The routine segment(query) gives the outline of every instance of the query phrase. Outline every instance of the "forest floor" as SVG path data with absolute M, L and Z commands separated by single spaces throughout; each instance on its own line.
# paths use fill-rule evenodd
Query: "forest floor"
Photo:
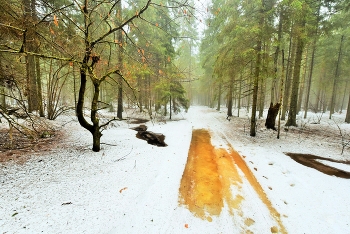
M 219 111 L 205 107 L 190 107 L 189 113 L 181 113 L 169 120 L 143 122 L 149 117 L 127 110 L 129 121 L 118 121 L 103 132 L 101 152 L 91 152 L 91 135 L 69 116 L 61 116 L 58 121 L 63 125 L 52 138 L 45 138 L 31 144 L 23 139 L 11 143 L 18 148 L 13 150 L 7 149 L 6 128 L 0 130 L 0 233 L 215 233 L 350 233 L 350 220 L 348 214 L 350 203 L 348 196 L 350 192 L 350 150 L 347 145 L 349 141 L 350 125 L 342 123 L 345 114 L 335 114 L 333 120 L 329 120 L 325 115 L 309 113 L 309 118 L 298 117 L 299 127 L 282 128 L 280 139 L 276 139 L 276 132 L 264 128 L 264 119 L 258 120 L 257 137 L 249 137 L 249 114 L 242 109 L 239 116 L 226 120 L 225 110 Z M 158 147 L 136 138 L 136 132 L 132 128 L 145 123 L 150 131 L 164 134 L 167 147 Z

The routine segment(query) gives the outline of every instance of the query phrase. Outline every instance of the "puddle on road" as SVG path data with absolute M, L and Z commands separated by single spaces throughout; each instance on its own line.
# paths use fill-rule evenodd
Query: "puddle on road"
M 243 172 L 243 173 L 262 201 L 269 210 L 271 215 L 275 220 L 279 226 L 278 230 L 282 233 L 286 233 L 285 229 L 280 219 L 280 215 L 268 199 L 262 188 L 240 155 L 230 146 L 229 152 L 222 148 L 218 149 L 212 146 L 209 132 L 204 129 L 198 129 L 192 131 L 192 138 L 186 166 L 182 177 L 179 191 L 180 195 L 180 203 L 186 206 L 195 216 L 212 222 L 212 216 L 219 216 L 225 204 L 227 204 L 229 212 L 233 216 L 235 211 L 242 217 L 243 213 L 239 206 L 244 199 L 239 193 L 241 190 L 242 179 L 237 169 Z M 233 195 L 231 189 L 233 185 L 238 193 Z M 249 226 L 254 223 L 253 219 L 248 218 L 249 222 Z M 271 231 L 276 230 L 278 227 L 271 227 Z

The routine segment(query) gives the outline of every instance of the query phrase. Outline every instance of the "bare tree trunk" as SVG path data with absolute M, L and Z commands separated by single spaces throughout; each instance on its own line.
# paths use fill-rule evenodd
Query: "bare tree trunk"
M 43 105 L 42 89 L 41 84 L 41 78 L 40 65 L 40 61 L 39 57 L 37 57 L 35 63 L 36 61 L 36 79 L 37 83 L 38 97 L 38 103 L 39 113 L 40 117 L 45 117 Z
M 337 84 L 340 73 L 340 68 L 341 56 L 343 43 L 344 39 L 344 35 L 342 35 L 341 38 L 340 44 L 338 52 L 338 58 L 337 60 L 335 74 L 334 78 L 332 94 L 331 98 L 330 107 L 330 114 L 329 119 L 331 119 L 334 112 L 335 107 L 335 103 L 337 90 Z
M 122 119 L 123 106 L 123 80 L 122 76 L 119 76 L 118 83 L 118 98 L 117 113 L 117 117 L 120 119 Z M 122 30 L 118 30 L 117 35 L 117 39 L 119 44 L 118 57 L 118 66 L 120 70 L 121 73 L 123 69 L 123 39 Z M 122 1 L 120 0 L 117 4 L 117 22 L 119 26 L 122 22 Z
M 254 80 L 253 89 L 253 95 L 252 108 L 251 119 L 250 132 L 250 136 L 256 136 L 256 116 L 257 104 L 258 94 L 259 82 L 261 65 L 261 61 L 262 41 L 262 37 L 260 34 L 257 42 L 256 53 L 257 54 L 255 68 Z M 264 21 L 264 18 L 261 14 L 259 25 L 262 26 Z M 263 14 L 262 12 L 259 13 Z
M 233 78 L 232 76 L 229 82 L 228 98 L 227 99 L 228 102 L 227 103 L 228 110 L 227 111 L 227 116 L 231 117 L 232 115 L 233 97 Z
M 241 100 L 242 84 L 242 82 L 243 76 L 241 72 L 239 83 L 239 87 L 238 100 L 238 116 L 237 114 L 238 118 L 240 116 Z
M 219 81 L 218 94 L 218 105 L 216 110 L 220 111 L 221 103 L 222 88 L 222 83 L 223 82 Z
M 299 88 L 300 90 L 298 99 L 297 112 L 298 114 L 301 110 L 301 108 L 303 99 L 305 84 L 306 77 L 307 71 L 307 64 L 308 52 L 306 51 L 304 66 L 304 69 L 300 84 L 300 88 Z
M 172 97 L 170 94 L 170 99 L 169 100 L 170 104 L 170 108 L 169 115 L 171 116 L 169 118 L 171 121 L 172 117 Z
M 283 101 L 283 96 L 284 82 L 285 72 L 284 55 L 284 50 L 282 49 L 281 53 L 282 67 L 281 82 L 279 102 L 281 104 Z M 277 131 L 278 131 L 277 135 L 277 139 L 281 138 L 280 137 L 281 115 L 281 107 L 279 111 L 278 123 L 278 127 Z
M 265 97 L 266 87 L 265 80 L 262 76 L 261 79 L 260 89 L 259 98 L 259 119 L 263 117 L 264 105 L 265 101 Z

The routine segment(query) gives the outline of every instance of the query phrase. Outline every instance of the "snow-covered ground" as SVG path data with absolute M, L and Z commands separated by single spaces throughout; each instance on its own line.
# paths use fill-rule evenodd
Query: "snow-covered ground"
M 265 129 L 263 120 L 259 121 L 257 136 L 253 138 L 249 136 L 249 117 L 242 109 L 240 118 L 234 117 L 228 122 L 225 112 L 203 107 L 190 107 L 189 112 L 177 115 L 173 121 L 146 123 L 150 131 L 164 134 L 167 147 L 157 147 L 135 137 L 136 131 L 129 129 L 138 125 L 118 121 L 117 126 L 104 131 L 102 150 L 97 153 L 91 151 L 91 138 L 89 133 L 78 126 L 77 122 L 71 122 L 65 125 L 66 137 L 47 152 L 34 152 L 28 161 L 23 164 L 12 162 L 0 164 L 0 233 L 269 233 L 277 231 L 291 233 L 350 233 L 350 180 L 327 175 L 320 171 L 301 165 L 282 152 L 306 153 L 339 160 L 350 160 L 350 150 L 346 148 L 341 156 L 342 145 L 338 125 L 345 137 L 350 131 L 350 127 L 342 122 L 344 114 L 334 116 L 335 121 L 319 116 L 310 114 L 307 120 L 299 119 L 300 128 L 281 129 L 281 138 L 277 140 L 275 131 Z M 229 150 L 233 147 L 239 153 L 262 188 L 263 195 L 259 194 L 252 180 L 247 177 L 247 172 L 236 166 L 239 179 L 232 182 L 230 189 L 233 197 L 240 198 L 235 207 L 227 199 L 219 215 L 206 214 L 206 218 L 199 217 L 180 201 L 179 188 L 189 153 L 193 129 L 207 129 L 211 136 L 211 142 L 214 147 Z M 350 165 L 324 161 L 323 163 L 350 172 Z M 320 124 L 312 124 L 318 117 L 322 118 Z

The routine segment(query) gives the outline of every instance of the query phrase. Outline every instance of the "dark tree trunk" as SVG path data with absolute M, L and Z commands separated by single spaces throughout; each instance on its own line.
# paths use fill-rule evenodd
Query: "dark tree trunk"
M 266 128 L 269 129 L 277 130 L 275 126 L 276 117 L 277 117 L 279 110 L 279 109 L 281 105 L 280 103 L 276 103 L 274 106 L 273 103 L 271 103 L 269 108 L 268 113 L 265 124 Z

